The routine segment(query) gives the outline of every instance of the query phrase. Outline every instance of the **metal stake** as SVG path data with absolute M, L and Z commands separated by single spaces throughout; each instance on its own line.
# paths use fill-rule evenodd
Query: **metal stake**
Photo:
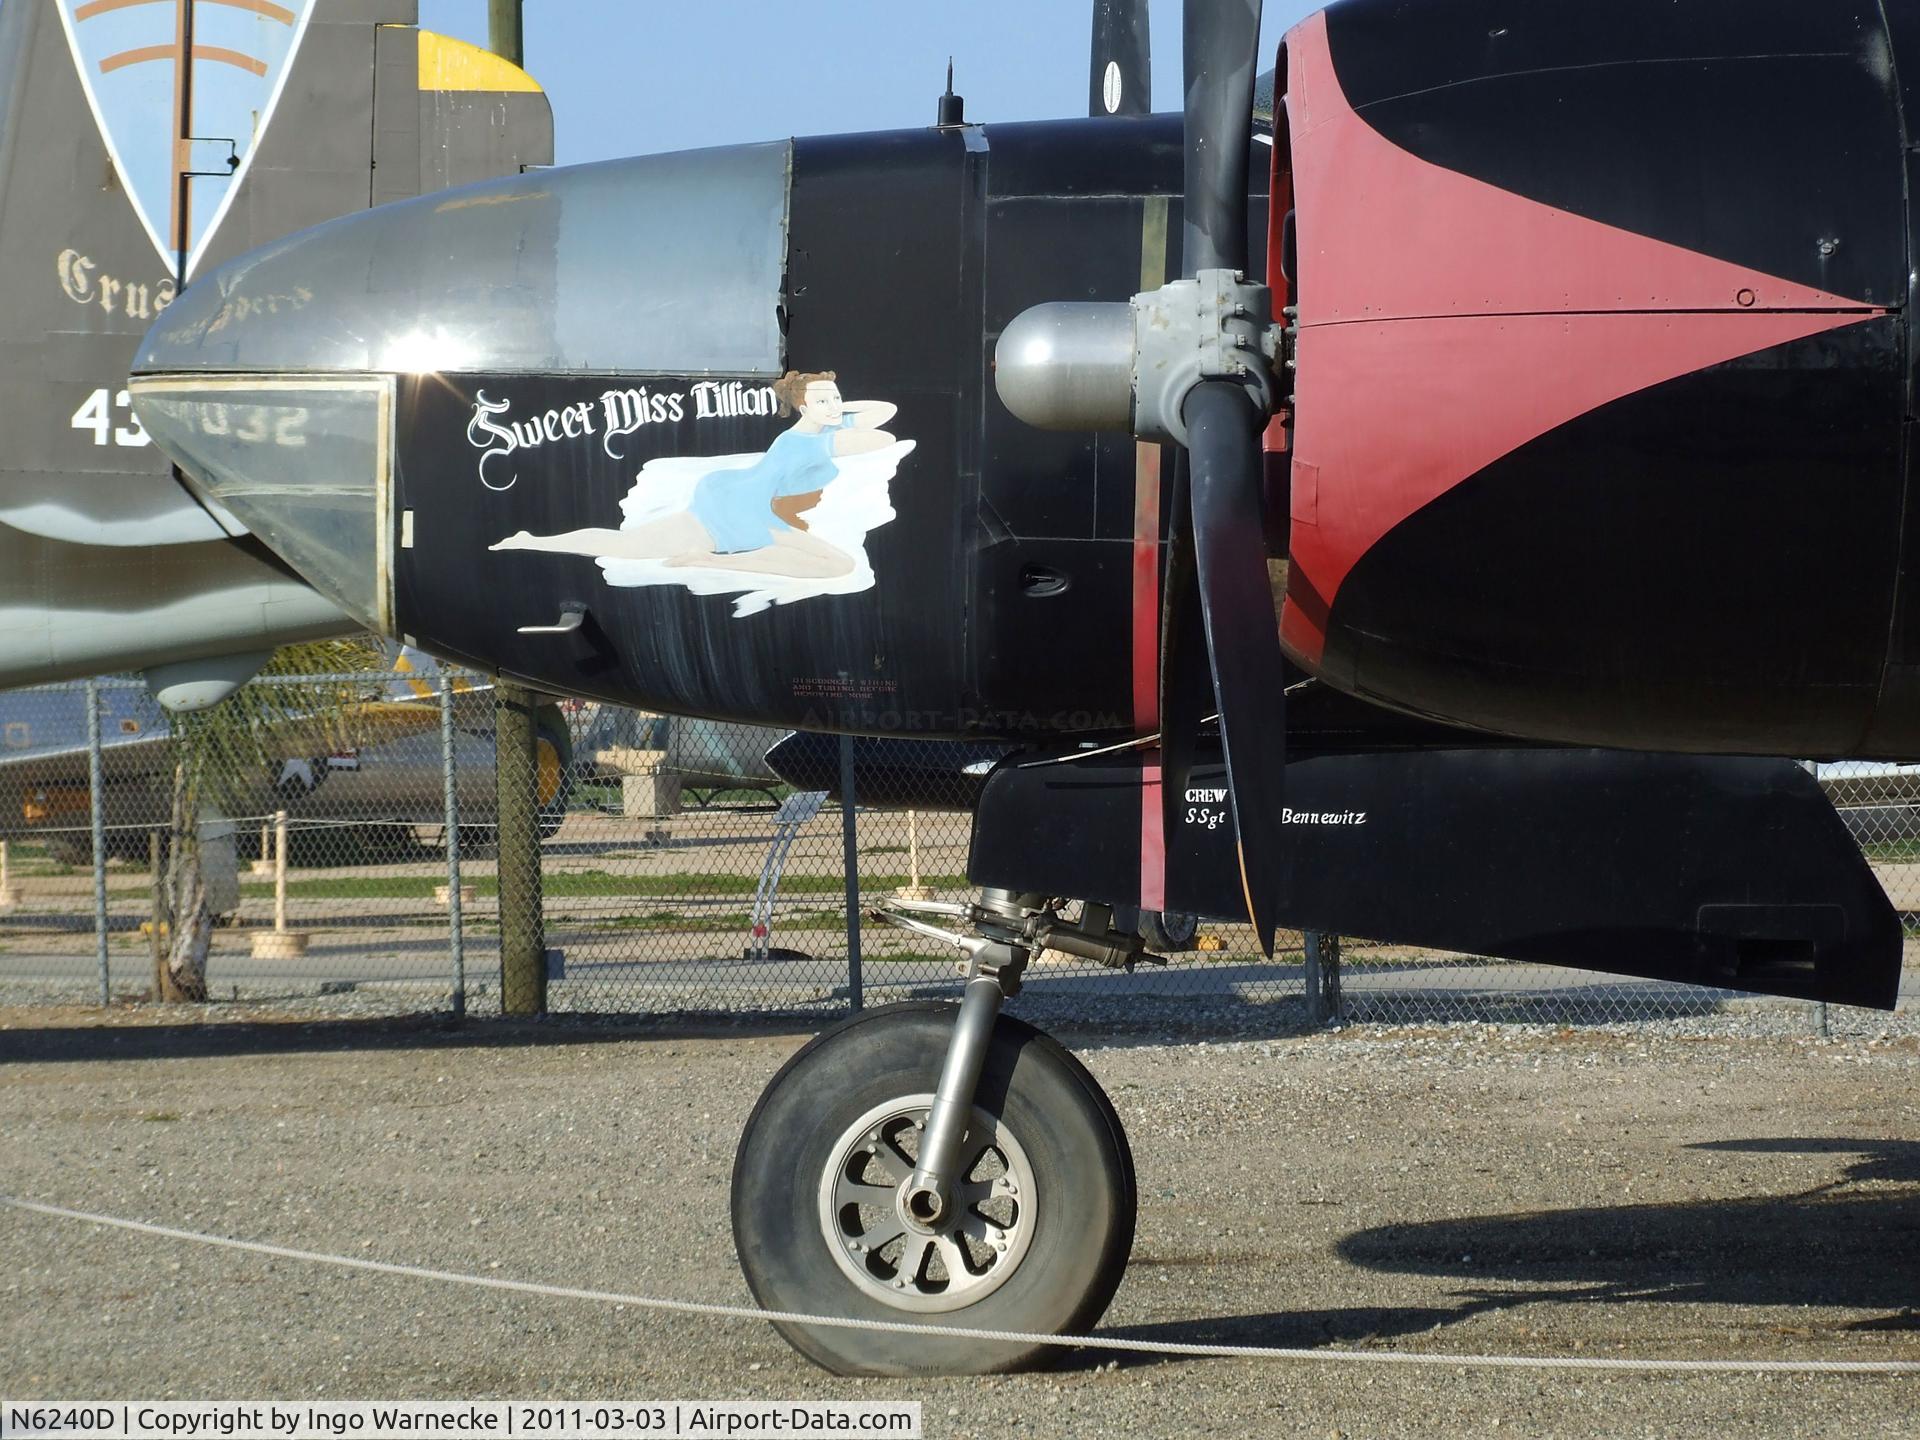
M 863 969 L 861 945 L 861 921 L 857 834 L 856 800 L 852 736 L 843 735 L 840 740 L 840 782 L 842 814 L 844 883 L 848 945 L 848 990 L 850 1010 L 857 1012 L 863 1008 Z
M 466 1006 L 462 910 L 460 836 L 456 779 L 453 695 L 451 679 L 443 669 L 439 692 L 443 782 L 443 800 L 447 858 L 449 928 L 452 974 L 450 1009 L 455 1020 L 464 1018 Z
M 104 811 L 104 775 L 98 679 L 89 678 L 86 683 L 88 716 L 89 792 L 93 866 L 97 961 L 100 1001 L 103 1007 L 110 1004 L 108 895 L 107 890 Z

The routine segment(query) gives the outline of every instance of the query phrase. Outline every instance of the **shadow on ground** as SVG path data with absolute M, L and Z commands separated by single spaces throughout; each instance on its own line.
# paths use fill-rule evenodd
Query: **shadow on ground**
M 100 1019 L 64 1026 L 8 1029 L 0 1033 L 0 1065 L 386 1050 L 590 1045 L 635 1040 L 668 1040 L 755 1035 L 798 1035 L 811 1033 L 820 1023 L 790 1016 L 624 1016 L 612 1021 L 593 1017 L 550 1017 L 536 1021 L 487 1019 L 457 1022 L 442 1014 L 374 1019 L 260 1022 L 211 1020 L 206 1023 L 112 1023 L 112 1011 L 93 1011 Z
M 1803 1192 L 1672 1204 L 1628 1204 L 1470 1217 L 1372 1228 L 1350 1234 L 1336 1247 L 1341 1260 L 1365 1270 L 1452 1280 L 1447 1304 L 1274 1312 L 1121 1327 L 1104 1333 L 1135 1340 L 1292 1347 L 1363 1343 L 1441 1329 L 1493 1311 L 1646 1303 L 1775 1308 L 1795 1311 L 1768 1327 L 1781 1336 L 1920 1330 L 1920 1142 L 1832 1137 L 1718 1141 L 1689 1148 L 1743 1154 L 1852 1157 L 1838 1178 Z M 1105 1364 L 1105 1355 L 1091 1354 L 1085 1363 Z

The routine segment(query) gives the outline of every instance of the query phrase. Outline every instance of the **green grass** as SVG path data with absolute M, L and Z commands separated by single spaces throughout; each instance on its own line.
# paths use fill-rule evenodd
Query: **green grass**
M 1907 862 L 1920 860 L 1920 838 L 1866 844 L 1861 847 L 1868 861 L 1897 862 Z
M 689 914 L 670 910 L 655 910 L 645 914 L 627 914 L 612 916 L 593 916 L 578 920 L 567 917 L 549 917 L 549 929 L 564 926 L 593 932 L 633 930 L 648 933 L 688 933 L 710 931 L 746 931 L 753 921 L 750 913 Z M 775 931 L 824 926 L 836 928 L 844 924 L 844 912 L 839 910 L 795 912 L 782 909 L 775 913 Z
M 770 795 L 776 804 L 794 793 L 792 787 L 783 783 L 770 783 L 764 786 L 743 785 L 711 787 L 705 785 L 689 784 L 683 786 L 684 810 L 695 811 L 714 807 L 723 796 L 738 796 L 742 799 L 720 808 L 754 808 L 767 806 Z

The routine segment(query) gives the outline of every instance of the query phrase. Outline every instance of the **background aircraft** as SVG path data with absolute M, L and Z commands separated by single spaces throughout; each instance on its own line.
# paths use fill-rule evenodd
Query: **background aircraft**
M 302 581 L 231 516 L 185 491 L 131 409 L 125 380 L 137 339 L 184 287 L 221 262 L 288 232 L 371 205 L 551 162 L 553 133 L 546 98 L 524 73 L 465 43 L 417 29 L 414 0 L 288 0 L 242 5 L 226 0 L 168 0 L 128 7 L 94 0 L 0 0 L 0 563 L 0 687 L 147 666 L 167 698 L 205 701 L 225 691 L 178 688 L 209 677 L 237 684 L 278 644 L 351 630 L 354 623 Z M 256 298 L 263 310 L 290 314 L 312 299 L 298 291 Z
M 330 225 L 248 260 L 175 305 L 143 342 L 133 394 L 142 421 L 194 479 L 353 615 L 384 631 L 552 690 L 761 724 L 1015 744 L 977 800 L 968 907 L 896 910 L 911 929 L 952 918 L 971 963 L 962 1006 L 879 1010 L 820 1036 L 775 1077 L 748 1124 L 734 1176 L 735 1239 L 753 1291 L 767 1307 L 1059 1333 L 1097 1319 L 1124 1267 L 1135 1201 L 1123 1130 L 1092 1078 L 1046 1038 L 997 1013 L 1036 944 L 1123 965 L 1140 950 L 1097 903 L 1070 921 L 1052 896 L 1193 911 L 1489 954 L 1866 1004 L 1892 1003 L 1901 927 L 1846 828 L 1793 755 L 1904 757 L 1920 707 L 1907 675 L 1908 279 L 1904 74 L 1920 73 L 1920 7 L 1783 0 L 1618 0 L 1604 9 L 1344 0 L 1292 30 L 1275 66 L 1276 107 L 1251 136 L 1258 6 L 1199 0 L 1186 7 L 1186 115 L 976 127 L 943 102 L 934 128 L 652 157 L 496 183 Z M 847 1370 L 996 1369 L 1037 1359 L 1025 1345 L 787 1327 L 820 1363 Z M 276 315 L 249 302 L 298 285 L 315 305 Z M 286 424 L 329 441 L 298 451 L 270 438 Z
M 331 860 L 350 859 L 352 842 L 371 852 L 414 840 L 415 828 L 443 827 L 445 816 L 438 663 L 418 651 L 401 650 L 388 674 L 368 673 L 356 692 L 312 716 L 290 715 L 259 730 L 260 763 L 249 773 L 222 774 L 213 804 L 228 815 L 257 818 L 285 809 L 292 818 L 327 821 Z M 43 841 L 56 860 L 87 864 L 91 855 L 89 757 L 85 690 L 62 688 L 0 693 L 0 838 Z M 99 688 L 108 855 L 146 861 L 150 831 L 170 824 L 174 769 L 173 724 L 167 710 L 142 687 L 111 683 Z M 492 687 L 460 680 L 453 700 L 459 811 L 479 841 L 489 841 L 496 808 Z M 557 705 L 541 708 L 537 723 L 537 795 L 544 832 L 554 833 L 564 817 L 574 776 L 571 733 Z M 243 850 L 256 831 L 241 826 Z

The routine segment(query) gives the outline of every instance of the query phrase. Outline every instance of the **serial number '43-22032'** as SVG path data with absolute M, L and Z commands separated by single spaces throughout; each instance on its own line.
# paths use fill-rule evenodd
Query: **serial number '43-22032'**
M 102 387 L 92 391 L 71 417 L 70 425 L 73 429 L 91 433 L 96 446 L 144 447 L 150 444 L 150 438 L 131 408 L 129 391 L 120 389 L 109 404 L 109 389 Z M 124 416 L 124 423 L 116 423 L 116 411 Z

